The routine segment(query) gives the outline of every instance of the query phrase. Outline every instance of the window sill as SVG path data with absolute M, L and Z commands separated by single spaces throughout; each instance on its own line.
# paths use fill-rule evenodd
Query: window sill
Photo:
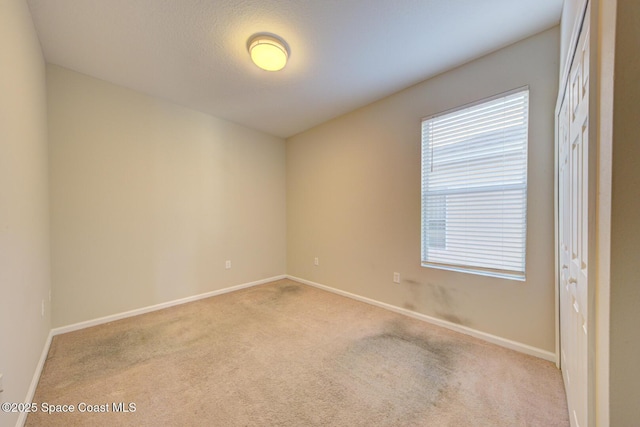
M 422 262 L 420 266 L 424 267 L 457 272 L 491 277 L 502 279 L 518 281 L 522 282 L 526 281 L 526 275 L 523 273 L 512 273 L 496 271 L 477 269 L 469 267 L 464 267 L 443 265 L 424 262 Z

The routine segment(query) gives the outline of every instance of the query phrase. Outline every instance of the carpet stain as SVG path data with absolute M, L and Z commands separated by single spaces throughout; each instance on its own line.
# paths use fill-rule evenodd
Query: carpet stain
M 424 338 L 406 331 L 396 322 L 390 324 L 379 333 L 361 338 L 351 343 L 341 358 L 341 363 L 351 376 L 356 378 L 358 386 L 354 392 L 363 399 L 372 410 L 391 414 L 398 419 L 407 422 L 422 415 L 441 400 L 447 394 L 455 393 L 455 386 L 451 377 L 456 364 L 456 348 L 450 342 Z
M 282 295 L 295 294 L 299 293 L 303 290 L 301 286 L 296 284 L 285 284 L 276 288 L 278 293 L 278 294 Z
M 299 296 L 300 294 L 305 293 L 303 287 L 297 284 L 284 282 L 277 285 L 279 286 L 269 287 L 264 287 L 256 289 L 256 298 L 253 302 L 260 304 L 270 305 L 278 305 L 287 304 L 292 299 Z
M 172 320 L 142 327 L 128 329 L 95 337 L 76 346 L 72 343 L 64 342 L 63 337 L 55 337 L 52 343 L 53 354 L 59 345 L 68 346 L 72 348 L 68 355 L 70 363 L 66 381 L 60 383 L 59 387 L 64 388 L 79 382 L 95 380 L 113 372 L 120 372 L 149 360 L 184 350 L 190 336 L 184 334 L 184 339 L 172 341 L 168 339 L 180 324 L 178 320 Z

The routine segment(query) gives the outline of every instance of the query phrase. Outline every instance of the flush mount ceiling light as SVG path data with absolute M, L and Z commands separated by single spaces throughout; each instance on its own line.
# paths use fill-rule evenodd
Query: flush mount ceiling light
M 288 48 L 285 42 L 276 36 L 268 34 L 257 34 L 250 38 L 248 42 L 248 48 L 252 61 L 260 68 L 267 71 L 277 71 L 283 69 L 287 62 L 289 54 Z

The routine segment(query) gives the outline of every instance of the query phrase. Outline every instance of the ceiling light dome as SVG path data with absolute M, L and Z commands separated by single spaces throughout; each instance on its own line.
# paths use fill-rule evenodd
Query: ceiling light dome
M 285 42 L 276 36 L 264 34 L 258 34 L 249 39 L 248 48 L 252 61 L 260 68 L 267 71 L 278 71 L 285 67 L 289 54 L 288 48 Z

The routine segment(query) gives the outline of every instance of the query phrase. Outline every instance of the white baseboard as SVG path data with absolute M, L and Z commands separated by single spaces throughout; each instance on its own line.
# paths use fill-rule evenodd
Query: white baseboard
M 461 325 L 412 311 L 399 307 L 361 296 L 344 291 L 294 276 L 286 275 L 289 279 L 340 295 L 401 314 L 461 333 L 475 337 L 491 343 L 552 362 L 556 363 L 556 355 L 552 352 L 544 350 L 525 344 L 507 339 Z
M 199 300 L 251 287 L 286 278 L 286 274 L 272 277 L 217 290 L 154 305 L 128 311 L 77 323 L 52 329 L 51 334 L 54 336 L 118 320 L 166 308 Z
M 30 385 L 25 398 L 24 402 L 32 402 L 45 363 L 47 358 L 53 335 L 51 330 L 43 347 L 42 351 L 41 356 L 37 365 Z M 25 424 L 28 413 L 24 412 L 21 412 L 16 423 L 16 427 L 21 427 Z

